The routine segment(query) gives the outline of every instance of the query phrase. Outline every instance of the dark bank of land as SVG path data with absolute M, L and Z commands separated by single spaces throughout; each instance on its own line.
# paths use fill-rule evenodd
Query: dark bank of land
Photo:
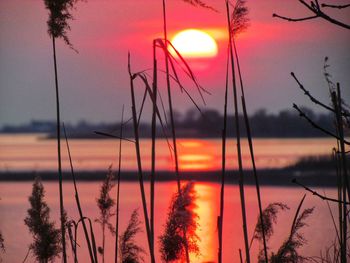
M 259 110 L 250 116 L 252 134 L 254 138 L 299 138 L 322 137 L 326 135 L 317 129 L 310 128 L 310 124 L 299 116 L 297 112 L 292 110 L 284 110 L 276 114 L 269 113 L 265 110 Z M 223 116 L 217 110 L 204 110 L 202 116 L 197 109 L 192 109 L 183 114 L 177 112 L 174 117 L 176 125 L 177 138 L 220 138 L 221 134 L 222 126 L 224 122 Z M 118 135 L 120 123 L 106 123 L 94 124 L 82 121 L 74 125 L 66 124 L 67 133 L 69 138 L 87 138 L 102 139 L 107 137 L 95 134 L 94 131 L 106 132 L 111 134 Z M 8 125 L 3 127 L 0 132 L 5 133 L 44 133 L 48 134 L 48 138 L 55 138 L 56 126 L 56 122 L 52 121 L 33 121 L 29 123 L 17 126 L 12 126 Z M 330 131 L 334 131 L 333 117 L 328 114 L 314 113 L 311 109 L 303 108 L 304 113 L 320 126 Z M 151 138 L 151 128 L 150 124 L 144 123 L 140 123 L 139 128 L 141 138 Z M 234 120 L 234 116 L 228 115 L 228 137 L 235 137 Z M 125 137 L 134 137 L 133 128 L 130 121 L 124 128 L 123 133 Z M 164 129 L 158 126 L 157 135 L 158 138 L 171 135 L 166 128 Z M 241 135 L 245 137 L 246 133 L 243 116 L 239 116 L 241 131 Z M 162 122 L 166 123 L 166 118 L 164 117 Z
M 259 181 L 261 185 L 270 186 L 297 186 L 292 182 L 295 178 L 300 183 L 306 186 L 336 187 L 337 183 L 336 168 L 334 160 L 331 156 L 310 156 L 302 158 L 294 164 L 283 168 L 267 169 L 258 169 L 258 175 Z M 57 172 L 51 171 L 6 171 L 0 172 L 0 181 L 33 181 L 36 176 L 40 176 L 43 180 L 50 181 L 58 181 Z M 221 182 L 222 171 L 183 171 L 181 174 L 181 179 L 186 181 L 191 180 L 201 182 Z M 80 181 L 102 181 L 106 175 L 106 171 L 75 171 L 76 179 Z M 176 181 L 175 173 L 171 171 L 157 171 L 155 177 L 157 182 Z M 226 183 L 233 184 L 238 184 L 239 172 L 235 170 L 226 171 L 225 179 Z M 121 181 L 138 181 L 138 171 L 122 171 L 121 176 Z M 247 185 L 255 185 L 254 175 L 252 170 L 244 170 L 244 183 Z M 63 174 L 63 179 L 68 181 L 72 180 L 71 172 L 65 170 Z M 150 181 L 150 171 L 144 171 L 143 175 L 145 181 Z M 347 160 L 348 169 L 350 170 L 350 156 Z
M 289 169 L 268 169 L 258 171 L 259 179 L 261 185 L 272 186 L 296 186 L 292 182 L 293 178 L 308 186 L 336 187 L 336 177 L 334 172 L 322 170 L 306 171 L 293 170 Z M 44 172 L 0 172 L 0 181 L 32 181 L 36 176 L 40 176 L 43 180 L 50 181 L 57 180 L 57 173 L 50 171 Z M 194 172 L 181 172 L 181 180 L 191 180 L 201 182 L 220 182 L 221 178 L 221 171 L 198 171 Z M 78 181 L 99 181 L 104 179 L 106 175 L 106 171 L 83 171 L 75 173 Z M 175 173 L 167 171 L 157 171 L 155 177 L 157 182 L 176 181 Z M 135 171 L 128 171 L 121 173 L 121 181 L 138 181 L 138 173 Z M 226 182 L 232 184 L 238 184 L 238 171 L 226 171 Z M 254 185 L 255 183 L 252 171 L 248 170 L 244 172 L 246 185 Z M 72 180 L 71 172 L 63 172 L 63 180 Z M 150 172 L 144 172 L 144 177 L 145 181 L 149 181 L 150 176 Z

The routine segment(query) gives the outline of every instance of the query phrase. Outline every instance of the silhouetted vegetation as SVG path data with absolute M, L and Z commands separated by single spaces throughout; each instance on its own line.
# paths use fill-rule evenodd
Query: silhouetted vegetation
M 195 198 L 196 198 L 194 190 L 194 184 L 190 182 L 180 188 L 182 190 L 174 195 L 170 204 L 164 232 L 159 238 L 160 244 L 160 250 L 162 259 L 166 262 L 177 260 L 186 260 L 186 246 L 189 253 L 199 254 L 199 250 L 197 242 L 200 238 L 195 233 L 198 225 L 197 221 L 198 215 L 193 211 Z M 185 235 L 183 234 L 185 229 Z
M 268 262 L 273 263 L 289 263 L 304 262 L 308 259 L 299 254 L 298 249 L 306 243 L 306 239 L 300 231 L 304 227 L 308 225 L 304 222 L 313 212 L 314 208 L 310 208 L 304 209 L 300 214 L 300 210 L 303 203 L 306 195 L 304 195 L 300 202 L 295 214 L 292 224 L 290 232 L 288 236 L 276 252 L 269 252 L 269 257 Z M 282 203 L 273 203 L 269 204 L 267 208 L 263 210 L 263 222 L 265 234 L 266 242 L 268 242 L 270 238 L 274 233 L 273 226 L 277 221 L 277 212 L 287 210 L 290 208 L 288 206 Z M 263 241 L 262 239 L 263 235 L 262 230 L 260 218 L 258 218 L 258 222 L 255 228 L 253 238 L 258 240 L 261 244 Z M 258 257 L 258 262 L 261 263 L 266 262 L 264 253 L 264 249 L 260 249 Z
M 311 171 L 316 169 L 325 171 L 328 170 L 333 170 L 336 168 L 337 164 L 333 157 L 330 155 L 323 155 L 319 156 L 309 156 L 300 158 L 295 164 L 288 166 L 288 169 L 303 170 L 301 171 L 309 170 Z M 346 156 L 347 160 L 348 160 L 347 164 L 348 169 L 350 169 L 350 156 Z
M 47 22 L 48 29 L 48 33 L 52 40 L 53 61 L 54 67 L 55 83 L 56 113 L 56 127 L 57 149 L 58 172 L 59 190 L 60 197 L 59 201 L 60 205 L 61 236 L 62 242 L 62 252 L 63 262 L 66 263 L 67 261 L 66 253 L 65 234 L 65 225 L 63 221 L 64 213 L 64 205 L 63 196 L 62 181 L 61 138 L 61 127 L 60 104 L 59 90 L 58 79 L 57 60 L 56 55 L 56 39 L 62 38 L 69 47 L 73 49 L 73 47 L 67 35 L 67 31 L 71 29 L 70 28 L 68 21 L 72 19 L 71 11 L 78 0 L 44 0 L 45 7 L 49 12 L 49 18 Z
M 128 225 L 125 231 L 120 235 L 119 240 L 119 254 L 121 263 L 136 263 L 145 262 L 142 255 L 145 254 L 144 249 L 137 244 L 135 238 L 138 233 L 143 232 L 140 226 L 141 224 L 138 217 L 138 211 L 139 210 L 135 209 L 132 214 L 129 221 Z
M 60 230 L 56 229 L 53 221 L 50 220 L 50 209 L 47 204 L 44 200 L 45 191 L 43 186 L 39 178 L 36 178 L 34 182 L 31 196 L 29 197 L 30 207 L 27 212 L 28 214 L 24 221 L 33 237 L 33 243 L 30 244 L 30 248 L 36 259 L 41 263 L 45 263 L 53 261 L 56 256 L 61 252 L 62 248 L 60 244 L 61 240 Z
M 73 165 L 72 157 L 71 155 L 70 148 L 66 131 L 64 123 L 63 124 L 63 128 L 67 149 L 70 165 L 74 188 L 75 194 L 75 199 L 77 206 L 80 218 L 78 222 L 74 225 L 76 228 L 81 221 L 83 228 L 85 237 L 88 247 L 91 263 L 95 262 L 94 256 L 95 258 L 97 256 L 93 252 L 92 246 L 89 235 L 86 223 L 86 217 L 84 217 L 79 196 L 79 194 L 77 186 L 75 173 Z M 76 244 L 75 242 L 74 245 L 75 249 L 76 248 Z M 76 251 L 76 249 L 72 251 L 76 252 Z M 92 232 L 91 230 L 91 234 L 93 234 Z M 72 242 L 72 237 L 71 240 Z
M 0 232 L 0 262 L 2 262 L 2 254 L 6 253 L 5 252 L 4 238 L 1 231 Z
M 98 222 L 101 226 L 102 230 L 102 247 L 98 247 L 98 251 L 102 256 L 102 262 L 104 263 L 105 257 L 105 231 L 107 226 L 109 231 L 113 234 L 115 233 L 114 227 L 109 221 L 114 214 L 112 213 L 112 209 L 116 202 L 110 197 L 110 192 L 115 185 L 114 182 L 114 175 L 112 171 L 112 167 L 110 165 L 108 172 L 104 181 L 101 186 L 100 191 L 100 195 L 97 201 L 96 199 L 100 214 L 99 218 L 94 221 Z

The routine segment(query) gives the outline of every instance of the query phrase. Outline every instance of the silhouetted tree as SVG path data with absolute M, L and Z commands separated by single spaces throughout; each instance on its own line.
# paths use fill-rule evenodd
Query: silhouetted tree
M 350 114 L 347 105 L 342 97 L 339 83 L 333 83 L 331 74 L 328 71 L 329 66 L 328 61 L 328 57 L 325 57 L 324 66 L 324 76 L 328 85 L 332 106 L 329 106 L 313 96 L 303 85 L 292 71 L 291 75 L 297 83 L 299 87 L 310 100 L 313 103 L 332 113 L 335 125 L 335 132 L 333 132 L 316 123 L 314 119 L 301 109 L 295 104 L 292 105 L 298 112 L 300 116 L 308 122 L 314 128 L 332 137 L 336 138 L 337 142 L 336 156 L 337 178 L 338 183 L 339 215 L 339 223 L 340 237 L 338 237 L 339 244 L 341 255 L 341 262 L 346 262 L 348 254 L 347 250 L 348 234 L 348 208 L 346 204 L 347 199 L 350 200 L 350 181 L 348 172 L 346 155 L 348 152 L 345 148 L 345 144 L 350 145 L 350 142 L 345 139 L 346 126 L 349 130 L 350 122 Z M 292 18 L 273 14 L 273 17 L 275 17 L 289 21 L 296 22 L 318 18 L 322 18 L 337 26 L 350 30 L 350 25 L 344 23 L 326 14 L 323 10 L 323 8 L 329 8 L 344 9 L 350 7 L 350 4 L 339 5 L 327 4 L 323 3 L 320 5 L 318 0 L 308 2 L 303 0 L 298 1 L 314 14 L 310 16 L 301 18 Z
M 138 245 L 135 240 L 136 235 L 142 231 L 140 226 L 141 222 L 139 220 L 138 211 L 139 210 L 135 209 L 132 214 L 127 227 L 125 231 L 120 235 L 119 240 L 119 254 L 121 263 L 134 263 L 145 262 L 142 256 L 145 252 L 143 248 Z
M 61 239 L 60 231 L 54 227 L 54 221 L 50 221 L 50 209 L 47 204 L 44 200 L 45 191 L 43 186 L 38 176 L 33 183 L 32 193 L 30 197 L 29 196 L 30 208 L 27 212 L 28 214 L 24 221 L 28 227 L 30 232 L 33 236 L 34 241 L 30 245 L 30 249 L 34 254 L 39 263 L 45 263 L 53 261 L 55 257 L 57 257 L 61 250 L 62 249 L 60 245 Z
M 115 204 L 115 201 L 111 198 L 110 193 L 115 184 L 114 183 L 114 174 L 113 174 L 111 166 L 110 166 L 108 170 L 108 172 L 104 181 L 101 186 L 100 191 L 100 195 L 98 199 L 97 198 L 97 203 L 100 213 L 100 214 L 99 218 L 95 220 L 97 222 L 101 225 L 102 229 L 102 247 L 98 247 L 99 252 L 102 256 L 102 262 L 104 263 L 105 257 L 105 232 L 106 226 L 113 235 L 115 231 L 113 225 L 109 222 L 110 218 L 115 214 L 112 213 L 112 209 Z

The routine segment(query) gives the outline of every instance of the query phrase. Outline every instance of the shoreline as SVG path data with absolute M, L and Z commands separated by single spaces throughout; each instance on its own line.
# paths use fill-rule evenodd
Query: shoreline
M 300 187 L 291 182 L 293 179 L 297 179 L 301 183 L 308 186 L 336 187 L 336 177 L 334 171 L 328 171 L 285 169 L 263 169 L 257 171 L 260 185 L 265 186 L 277 186 Z M 53 181 L 58 180 L 57 172 L 51 171 L 0 171 L 0 182 L 27 181 L 33 181 L 36 176 L 40 176 L 43 181 Z M 184 171 L 180 173 L 182 180 L 191 181 L 221 183 L 221 171 Z M 99 181 L 103 180 L 106 174 L 106 171 L 75 171 L 76 181 Z M 156 182 L 176 181 L 175 173 L 171 171 L 157 171 L 155 177 Z M 129 182 L 138 181 L 138 171 L 123 171 L 121 174 L 121 181 L 127 181 Z M 225 183 L 230 184 L 238 184 L 238 170 L 230 170 L 226 172 Z M 255 182 L 252 170 L 244 170 L 245 179 L 244 184 L 247 185 L 255 185 Z M 72 181 L 71 171 L 63 171 L 63 180 Z M 144 171 L 143 174 L 145 183 L 150 180 L 150 171 Z

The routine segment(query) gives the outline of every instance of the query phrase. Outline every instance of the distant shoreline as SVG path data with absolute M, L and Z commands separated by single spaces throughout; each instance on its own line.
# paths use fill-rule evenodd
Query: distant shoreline
M 336 187 L 336 178 L 334 173 L 330 171 L 305 171 L 286 169 L 268 169 L 258 171 L 260 185 L 269 186 L 286 186 L 290 187 L 297 186 L 291 182 L 295 178 L 304 185 L 311 186 Z M 32 181 L 36 176 L 40 176 L 45 181 L 53 181 L 58 179 L 56 172 L 50 171 L 34 171 L 30 172 L 26 171 L 12 171 L 10 172 L 0 172 L 0 182 L 17 181 Z M 221 171 L 199 171 L 191 172 L 187 171 L 181 173 L 182 180 L 191 180 L 201 182 L 212 182 L 221 183 Z M 106 171 L 78 171 L 75 173 L 77 181 L 102 181 L 106 174 Z M 170 171 L 158 171 L 156 174 L 156 181 L 160 182 L 169 181 L 176 181 L 175 173 Z M 131 182 L 138 181 L 138 175 L 137 171 L 124 171 L 121 175 L 121 180 Z M 238 171 L 231 170 L 226 172 L 226 183 L 231 184 L 238 184 Z M 255 185 L 255 181 L 251 170 L 244 171 L 246 185 Z M 64 171 L 63 174 L 63 180 L 71 181 L 72 177 L 70 172 Z M 149 182 L 150 176 L 150 171 L 144 171 L 144 180 Z

